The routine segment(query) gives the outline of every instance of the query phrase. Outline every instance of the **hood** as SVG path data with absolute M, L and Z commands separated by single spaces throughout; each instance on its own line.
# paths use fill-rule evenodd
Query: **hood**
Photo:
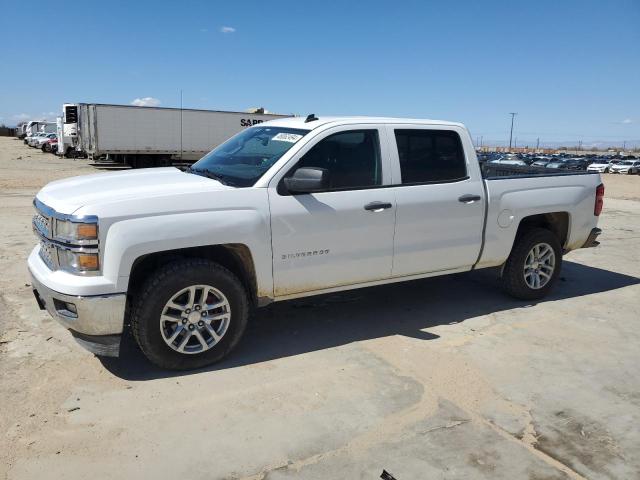
M 193 174 L 185 173 L 174 167 L 141 169 L 119 172 L 103 173 L 74 177 L 49 183 L 37 194 L 37 199 L 60 213 L 71 214 L 83 206 L 107 202 L 164 196 L 176 193 L 233 189 L 215 180 Z

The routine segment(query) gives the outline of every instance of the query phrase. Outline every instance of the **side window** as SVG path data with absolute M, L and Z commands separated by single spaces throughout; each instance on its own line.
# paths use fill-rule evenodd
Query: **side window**
M 402 181 L 403 184 L 446 181 L 458 180 L 467 177 L 465 157 L 459 135 L 453 131 L 447 130 L 397 129 L 395 135 L 399 157 Z
M 323 139 L 309 150 L 288 173 L 287 177 L 291 176 L 300 167 L 315 167 L 329 170 L 329 190 L 368 187 L 382 184 L 382 175 L 378 130 L 351 130 L 331 135 Z

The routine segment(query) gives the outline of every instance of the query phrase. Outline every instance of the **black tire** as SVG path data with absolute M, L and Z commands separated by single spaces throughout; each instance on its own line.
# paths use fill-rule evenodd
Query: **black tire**
M 232 351 L 241 338 L 246 327 L 249 314 L 249 304 L 247 292 L 238 278 L 231 272 L 217 263 L 202 259 L 187 259 L 176 261 L 158 269 L 147 279 L 137 294 L 132 306 L 131 326 L 133 335 L 144 354 L 151 362 L 162 368 L 173 370 L 184 370 L 200 368 L 220 361 Z M 192 285 L 211 285 L 224 294 L 229 302 L 231 315 L 227 329 L 221 339 L 208 350 L 200 353 L 188 354 L 178 352 L 165 343 L 160 328 L 160 317 L 167 302 L 179 291 Z
M 509 295 L 522 300 L 533 300 L 542 298 L 548 294 L 556 282 L 560 272 L 562 264 L 562 249 L 559 241 L 555 234 L 549 230 L 541 228 L 532 228 L 517 237 L 511 252 L 506 262 L 502 273 L 501 280 L 503 288 Z M 541 243 L 546 243 L 551 247 L 555 255 L 555 264 L 554 269 L 548 282 L 540 288 L 535 289 L 529 286 L 526 281 L 524 275 L 525 263 L 527 256 L 534 246 Z

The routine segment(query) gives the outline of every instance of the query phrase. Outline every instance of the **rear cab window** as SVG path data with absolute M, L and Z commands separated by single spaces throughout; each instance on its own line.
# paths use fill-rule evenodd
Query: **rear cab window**
M 441 183 L 458 181 L 468 178 L 466 161 L 462 144 L 459 134 L 452 130 L 394 128 L 394 133 L 400 166 L 401 184 Z

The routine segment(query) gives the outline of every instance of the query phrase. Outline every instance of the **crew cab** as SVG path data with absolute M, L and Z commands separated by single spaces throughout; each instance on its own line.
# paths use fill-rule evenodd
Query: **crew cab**
M 468 130 L 462 124 L 442 121 L 361 117 L 343 118 L 310 116 L 271 120 L 242 131 L 209 153 L 186 171 L 170 168 L 143 169 L 76 177 L 49 183 L 36 195 L 33 225 L 39 241 L 27 259 L 36 300 L 87 348 L 100 355 L 118 355 L 120 336 L 129 325 L 142 351 L 154 364 L 171 369 L 197 368 L 223 359 L 240 340 L 252 308 L 293 298 L 498 266 L 503 287 L 509 295 L 529 301 L 544 297 L 558 279 L 563 255 L 575 249 L 595 246 L 604 193 L 599 174 L 559 172 L 524 166 L 487 166 L 480 169 Z

